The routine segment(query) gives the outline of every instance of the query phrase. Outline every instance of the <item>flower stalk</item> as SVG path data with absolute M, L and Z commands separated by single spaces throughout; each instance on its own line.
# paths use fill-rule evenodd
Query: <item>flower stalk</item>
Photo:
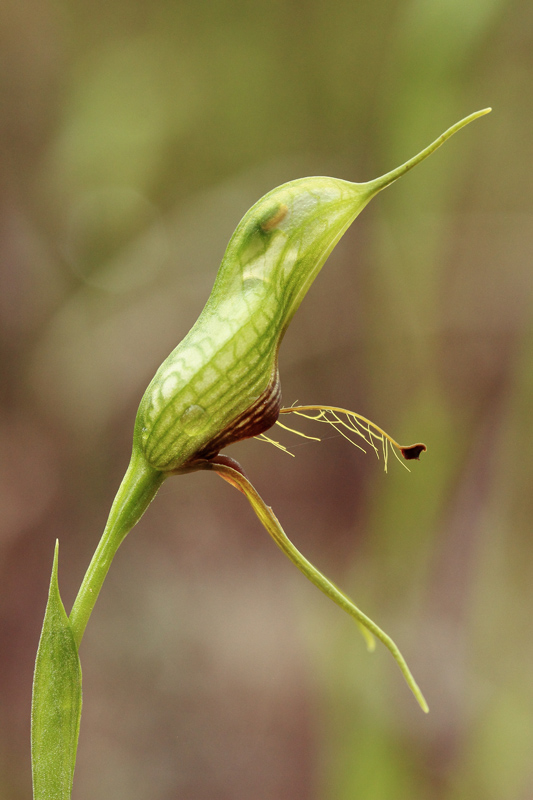
M 69 617 L 69 621 L 77 648 L 79 647 L 87 624 L 113 559 L 122 541 L 139 520 L 155 496 L 165 477 L 164 473 L 155 470 L 137 453 L 133 453 L 131 460 L 113 503 L 106 526 L 83 580 Z

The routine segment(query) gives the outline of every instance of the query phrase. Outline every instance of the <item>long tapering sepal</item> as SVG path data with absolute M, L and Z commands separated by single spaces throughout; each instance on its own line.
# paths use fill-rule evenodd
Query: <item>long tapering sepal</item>
M 303 556 L 287 537 L 271 508 L 267 506 L 256 490 L 240 469 L 237 463 L 226 457 L 220 457 L 211 462 L 206 462 L 205 468 L 213 470 L 245 495 L 259 519 L 278 546 L 308 579 L 347 613 L 358 623 L 371 649 L 372 636 L 378 638 L 390 651 L 397 663 L 408 685 L 423 711 L 427 713 L 429 709 L 426 701 L 399 649 L 392 639 L 353 603 L 350 598 L 341 591 Z

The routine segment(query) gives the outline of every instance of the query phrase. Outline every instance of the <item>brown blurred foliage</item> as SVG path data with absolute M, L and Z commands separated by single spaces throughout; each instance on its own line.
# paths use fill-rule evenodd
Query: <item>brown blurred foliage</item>
M 355 627 L 279 555 L 240 496 L 210 474 L 170 480 L 117 556 L 82 644 L 84 707 L 74 798 L 145 800 L 399 800 L 528 800 L 533 796 L 532 491 L 532 181 L 533 6 L 524 0 L 377 0 L 366 2 L 183 2 L 6 0 L 0 9 L 0 555 L 0 796 L 5 800 L 30 797 L 29 722 L 32 668 L 43 616 L 55 538 L 60 539 L 60 587 L 69 609 L 127 463 L 136 406 L 153 371 L 191 326 L 206 300 L 227 241 L 243 212 L 265 192 L 285 180 L 315 173 L 366 181 L 401 163 L 464 115 L 491 104 L 495 112 L 462 132 L 427 162 L 374 200 L 332 256 L 290 327 L 280 355 L 284 400 L 341 404 L 373 419 L 401 441 L 425 440 L 429 449 L 409 475 L 392 462 L 389 471 L 334 436 L 319 444 L 284 438 L 296 459 L 253 440 L 231 448 L 296 544 L 396 638 L 407 656 L 433 710 L 427 719 L 419 712 L 386 650 L 367 655 Z

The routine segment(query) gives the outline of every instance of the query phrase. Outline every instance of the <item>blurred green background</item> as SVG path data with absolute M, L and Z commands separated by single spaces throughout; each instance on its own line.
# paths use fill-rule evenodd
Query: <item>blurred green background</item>
M 0 798 L 18 800 L 30 797 L 29 720 L 32 669 L 44 610 L 55 538 L 60 539 L 60 587 L 69 609 L 128 461 L 135 408 L 155 369 L 193 324 L 208 295 L 227 241 L 246 208 L 274 185 L 298 177 L 320 173 L 363 182 L 397 166 L 466 114 L 492 104 L 494 112 L 461 132 L 426 162 L 374 200 L 336 249 L 293 321 L 280 352 L 284 403 L 331 403 L 365 414 L 403 443 L 424 440 L 429 450 L 409 474 L 392 460 L 387 476 L 371 452 L 365 456 L 332 432 L 319 444 L 280 433 L 296 459 L 255 440 L 231 448 L 294 542 L 398 642 L 429 701 L 431 715 L 422 715 L 385 648 L 369 655 L 354 624 L 312 587 L 278 552 L 241 496 L 213 475 L 201 473 L 169 480 L 116 558 L 83 642 L 84 704 L 74 798 L 155 800 L 528 800 L 533 797 L 533 490 L 533 420 L 532 131 L 533 6 L 529 0 L 348 0 L 289 2 L 90 0 L 4 0 L 0 9 L 0 329 L 1 333 L 0 436 Z

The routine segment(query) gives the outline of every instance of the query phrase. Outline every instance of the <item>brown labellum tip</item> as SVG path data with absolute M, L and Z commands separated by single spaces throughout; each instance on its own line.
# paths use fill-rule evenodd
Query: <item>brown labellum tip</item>
M 400 447 L 400 451 L 403 457 L 407 460 L 419 460 L 420 454 L 427 450 L 426 444 L 420 443 L 404 447 Z

